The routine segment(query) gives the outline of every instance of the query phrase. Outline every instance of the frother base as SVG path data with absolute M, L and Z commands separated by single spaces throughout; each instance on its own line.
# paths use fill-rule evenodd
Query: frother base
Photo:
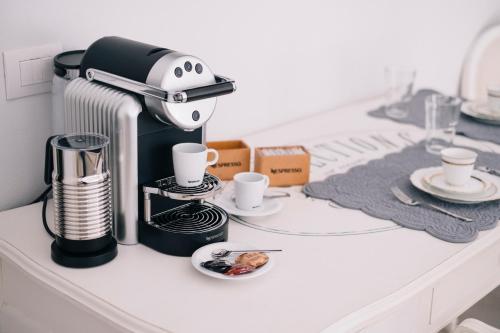
M 54 262 L 66 267 L 77 268 L 86 268 L 98 266 L 107 263 L 116 257 L 117 253 L 117 243 L 115 239 L 111 237 L 110 243 L 104 248 L 98 251 L 90 253 L 74 253 L 66 251 L 57 245 L 56 241 L 52 242 L 51 249 L 51 256 Z

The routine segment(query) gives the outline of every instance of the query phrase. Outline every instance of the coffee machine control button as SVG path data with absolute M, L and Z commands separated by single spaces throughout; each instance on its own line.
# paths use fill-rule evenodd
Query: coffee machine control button
M 203 71 L 203 66 L 199 63 L 198 62 L 195 66 L 195 71 L 199 74 L 201 74 Z
M 184 69 L 188 72 L 190 72 L 192 70 L 192 66 L 191 62 L 187 61 L 184 64 Z
M 174 71 L 176 77 L 180 78 L 181 76 L 182 78 L 183 73 L 182 69 L 180 67 L 176 67 Z
M 195 110 L 195 112 L 194 110 L 192 114 L 192 118 L 194 121 L 198 121 L 200 119 L 200 115 L 199 111 Z

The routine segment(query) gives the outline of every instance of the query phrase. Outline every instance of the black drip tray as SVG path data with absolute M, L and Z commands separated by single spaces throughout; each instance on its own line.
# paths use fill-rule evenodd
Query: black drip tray
M 192 201 L 185 204 L 158 214 L 153 216 L 150 222 L 141 221 L 139 225 L 139 236 L 140 242 L 160 252 L 173 255 L 182 256 L 191 256 L 194 251 L 203 246 L 211 243 L 227 241 L 229 220 L 227 213 L 219 207 L 207 202 Z
M 190 202 L 188 203 L 166 211 L 152 217 L 151 225 L 159 229 L 170 232 L 175 232 L 188 234 L 193 233 L 208 232 L 218 228 L 227 222 L 228 216 L 224 210 L 210 203 Z

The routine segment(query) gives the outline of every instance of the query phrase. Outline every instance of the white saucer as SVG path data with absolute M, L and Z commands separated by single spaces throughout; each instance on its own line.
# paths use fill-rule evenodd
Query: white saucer
M 491 186 L 491 183 L 482 177 L 473 175 L 467 183 L 462 186 L 454 186 L 447 183 L 442 168 L 438 168 L 434 173 L 428 173 L 424 178 L 425 183 L 430 187 L 447 193 L 456 194 L 480 194 L 486 191 L 489 186 Z
M 261 206 L 251 210 L 243 210 L 238 208 L 233 198 L 232 194 L 223 193 L 222 195 L 213 200 L 213 203 L 222 208 L 228 213 L 234 215 L 244 217 L 263 217 L 275 214 L 280 211 L 283 207 L 283 203 L 279 200 L 275 198 L 264 198 Z
M 474 169 L 473 176 L 491 184 L 482 192 L 470 194 L 471 193 L 449 193 L 431 186 L 430 187 L 424 179 L 430 175 L 438 173 L 441 169 L 441 167 L 432 167 L 430 168 L 425 168 L 414 171 L 410 177 L 410 180 L 413 186 L 424 192 L 436 197 L 442 200 L 454 203 L 467 204 L 474 204 L 492 201 L 500 199 L 500 178 Z
M 489 107 L 486 103 L 468 102 L 464 102 L 461 108 L 461 112 L 476 119 L 477 120 L 486 123 L 496 125 L 500 125 L 500 113 L 494 113 L 490 111 Z
M 213 260 L 211 252 L 216 249 L 238 250 L 241 249 L 255 249 L 255 246 L 250 246 L 247 244 L 227 242 L 219 242 L 207 245 L 200 248 L 194 252 L 191 258 L 191 262 L 194 268 L 203 274 L 217 279 L 230 280 L 244 280 L 254 278 L 262 275 L 270 271 L 274 264 L 274 260 L 271 253 L 266 253 L 269 258 L 268 262 L 264 265 L 249 273 L 235 276 L 230 276 L 211 271 L 201 266 L 201 263 L 206 261 Z M 232 262 L 240 253 L 234 255 L 230 255 L 227 259 Z

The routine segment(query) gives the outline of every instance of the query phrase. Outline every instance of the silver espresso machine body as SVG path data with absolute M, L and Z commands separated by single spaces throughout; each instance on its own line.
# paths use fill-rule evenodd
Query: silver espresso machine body
M 164 253 L 187 256 L 204 244 L 227 239 L 227 214 L 219 208 L 204 202 L 204 198 L 220 189 L 219 181 L 210 175 L 200 189 L 190 189 L 187 194 L 173 182 L 172 145 L 183 142 L 204 142 L 204 126 L 213 114 L 218 96 L 231 93 L 236 89 L 234 81 L 214 74 L 202 59 L 164 48 L 116 37 L 104 37 L 93 43 L 87 50 L 81 62 L 80 76 L 68 85 L 65 92 L 65 132 L 70 133 L 100 133 L 111 138 L 108 150 L 112 185 L 113 219 L 113 233 L 120 244 L 135 244 L 139 241 Z

